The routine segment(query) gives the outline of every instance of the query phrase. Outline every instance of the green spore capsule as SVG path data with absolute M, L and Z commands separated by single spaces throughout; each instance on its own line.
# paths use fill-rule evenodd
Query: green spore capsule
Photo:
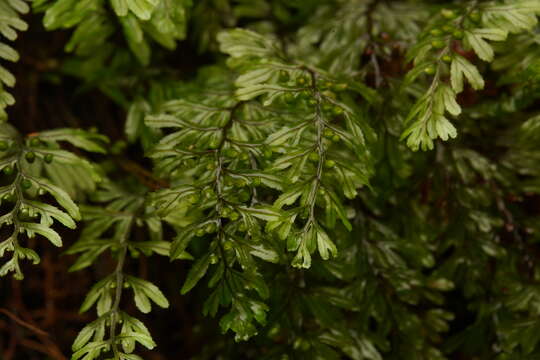
M 52 163 L 52 162 L 54 158 L 55 157 L 51 154 L 46 154 L 44 157 L 44 161 L 48 164 Z
M 309 154 L 309 160 L 315 162 L 317 162 L 320 158 L 319 154 L 317 152 L 313 152 Z
M 326 168 L 333 168 L 335 165 L 336 164 L 334 160 L 328 159 L 330 160 L 326 160 L 324 164 Z
M 33 163 L 36 157 L 36 154 L 34 152 L 30 151 L 25 154 L 25 158 L 27 162 L 32 163 Z
M 457 17 L 457 13 L 453 10 L 449 9 L 442 9 L 441 12 L 441 14 L 444 18 L 449 19 L 453 19 Z
M 455 39 L 462 39 L 464 36 L 464 32 L 460 30 L 457 30 L 453 32 L 452 35 Z
M 340 106 L 334 105 L 332 109 L 332 113 L 336 116 L 338 116 L 342 114 L 343 114 L 344 110 Z
M 334 85 L 334 83 L 330 81 L 321 81 L 318 87 L 322 90 L 332 89 L 332 88 Z
M 469 14 L 469 18 L 474 22 L 476 23 L 480 21 L 481 17 L 481 15 L 479 11 L 478 10 L 474 10 Z
M 426 74 L 431 75 L 435 74 L 435 70 L 436 71 L 434 66 L 429 66 L 425 68 L 424 71 Z
M 27 179 L 23 179 L 21 182 L 21 186 L 25 189 L 30 189 L 32 187 L 32 183 L 31 181 Z
M 197 229 L 195 233 L 197 235 L 195 236 L 201 237 L 205 235 L 206 233 L 205 229 Z
M 296 84 L 299 86 L 309 86 L 311 82 L 309 77 L 305 76 L 301 76 L 296 79 Z
M 451 34 L 454 30 L 455 29 L 454 26 L 447 24 L 442 27 L 442 31 L 449 34 L 450 32 Z
M 13 174 L 14 173 L 14 169 L 13 166 L 9 165 L 8 165 L 4 167 L 2 171 L 3 171 L 4 174 L 8 176 Z
M 444 47 L 446 45 L 444 41 L 439 40 L 435 40 L 431 42 L 432 47 L 436 49 L 440 49 Z
M 39 138 L 34 137 L 32 138 L 31 138 L 30 142 L 30 146 L 35 147 L 37 147 L 41 145 L 42 144 Z
M 332 138 L 330 137 L 334 136 L 334 131 L 328 128 L 325 128 L 323 132 L 323 136 L 327 138 Z

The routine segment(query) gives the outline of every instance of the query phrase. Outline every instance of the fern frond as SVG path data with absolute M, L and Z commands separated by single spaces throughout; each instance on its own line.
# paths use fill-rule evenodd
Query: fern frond
M 405 86 L 424 73 L 433 78 L 428 89 L 411 110 L 405 122 L 407 128 L 402 135 L 402 139 L 407 139 L 407 145 L 414 150 L 421 148 L 425 150 L 433 148 L 433 140 L 439 138 L 445 140 L 457 137 L 457 131 L 454 126 L 445 116 L 446 110 L 455 117 L 462 112 L 455 99 L 458 93 L 464 90 L 464 77 L 475 91 L 484 88 L 485 82 L 478 68 L 471 61 L 471 56 L 463 54 L 464 50 L 471 49 L 478 58 L 487 62 L 493 62 L 494 52 L 492 45 L 486 41 L 504 41 L 509 33 L 529 31 L 536 25 L 540 10 L 535 2 L 526 0 L 502 3 L 495 1 L 478 4 L 474 2 L 458 9 L 443 9 L 424 31 L 419 43 L 410 49 L 408 58 L 414 61 L 414 67 L 405 78 Z M 444 78 L 450 76 L 450 89 L 445 83 Z
M 61 236 L 52 227 L 56 221 L 69 228 L 75 228 L 75 221 L 80 220 L 79 208 L 64 190 L 49 180 L 47 173 L 53 172 L 49 167 L 53 163 L 81 168 L 93 175 L 95 181 L 99 181 L 99 175 L 90 163 L 68 151 L 61 150 L 58 141 L 67 140 L 89 151 L 102 148 L 99 144 L 94 142 L 96 137 L 80 131 L 72 138 L 66 139 L 59 134 L 73 132 L 69 130 L 59 130 L 34 134 L 24 138 L 10 124 L 0 124 L 0 169 L 3 173 L 3 184 L 0 188 L 0 201 L 5 205 L 4 212 L 0 217 L 0 227 L 5 228 L 9 235 L 0 241 L 0 258 L 6 253 L 12 253 L 11 258 L 0 267 L 0 275 L 3 276 L 10 272 L 14 272 L 14 278 L 23 279 L 23 273 L 18 261 L 26 258 L 37 264 L 41 260 L 34 250 L 24 247 L 21 239 L 34 237 L 38 235 L 45 237 L 55 246 L 62 246 Z M 56 200 L 57 206 L 46 203 L 42 198 L 49 195 Z M 103 138 L 98 136 L 102 142 Z
M 17 39 L 17 31 L 26 31 L 28 27 L 27 23 L 20 18 L 21 14 L 26 14 L 30 9 L 26 0 L 0 0 L 0 33 L 7 41 L 13 41 Z M 5 87 L 14 87 L 16 80 L 12 73 L 0 64 L 0 122 L 7 121 L 6 107 L 14 104 L 15 100 L 11 94 L 7 91 Z M 7 61 L 16 62 L 20 59 L 17 51 L 7 44 L 2 40 L 0 43 L 0 58 Z
M 144 189 L 136 188 L 129 192 L 109 180 L 105 180 L 93 197 L 95 204 L 81 208 L 85 226 L 78 241 L 67 250 L 66 254 L 80 254 L 69 271 L 77 271 L 92 265 L 104 252 L 109 251 L 116 260 L 116 267 L 112 273 L 96 283 L 89 292 L 80 309 L 83 313 L 95 305 L 98 318 L 83 328 L 72 345 L 73 353 L 72 359 L 84 358 L 90 360 L 99 358 L 105 353 L 112 355 L 114 359 L 134 359 L 139 357 L 133 353 L 137 342 L 148 349 L 154 348 L 155 344 L 148 330 L 142 322 L 122 311 L 120 305 L 126 288 L 133 290 L 133 299 L 138 310 L 146 314 L 152 310 L 152 303 L 166 309 L 170 304 L 158 287 L 146 280 L 126 274 L 125 266 L 129 256 L 138 257 L 141 253 L 148 257 L 154 253 L 169 256 L 170 243 L 163 239 L 161 222 L 147 205 L 144 196 Z M 141 240 L 137 228 L 143 226 L 147 229 L 150 240 Z M 188 259 L 192 257 L 185 252 L 181 258 Z

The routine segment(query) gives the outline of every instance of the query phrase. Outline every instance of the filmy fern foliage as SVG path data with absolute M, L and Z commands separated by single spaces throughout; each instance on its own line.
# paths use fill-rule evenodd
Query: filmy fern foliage
M 162 0 L 121 0 L 105 1 L 101 0 L 75 1 L 70 0 L 56 1 L 38 0 L 32 4 L 38 11 L 45 11 L 43 22 L 45 27 L 50 30 L 65 28 L 76 28 L 65 48 L 69 52 L 74 52 L 78 55 L 90 56 L 93 61 L 101 64 L 118 49 L 110 42 L 110 38 L 119 28 L 124 33 L 126 44 L 140 62 L 147 65 L 150 61 L 151 51 L 148 40 L 152 39 L 166 48 L 175 49 L 177 39 L 184 39 L 186 32 L 186 11 L 191 5 L 191 0 L 180 1 Z
M 24 246 L 21 236 L 32 238 L 38 235 L 45 237 L 55 246 L 62 246 L 61 236 L 51 226 L 56 221 L 69 228 L 75 228 L 75 221 L 80 219 L 80 211 L 67 192 L 52 181 L 45 170 L 54 161 L 65 166 L 76 166 L 79 171 L 84 171 L 92 181 L 99 181 L 99 173 L 85 160 L 60 148 L 59 142 L 65 141 L 89 151 L 105 151 L 98 141 L 103 141 L 101 136 L 70 129 L 61 129 L 46 131 L 24 138 L 10 124 L 1 124 L 0 147 L 2 153 L 0 166 L 4 177 L 0 192 L 2 201 L 5 205 L 6 210 L 0 218 L 0 226 L 7 228 L 8 237 L 0 242 L 0 254 L 11 253 L 11 258 L 0 267 L 0 274 L 14 273 L 15 278 L 23 279 L 19 260 L 27 259 L 36 264 L 40 261 L 39 255 L 33 250 Z M 41 199 L 49 194 L 61 208 L 49 204 Z
M 120 309 L 121 297 L 128 287 L 133 293 L 135 304 L 139 311 L 146 313 L 151 312 L 152 302 L 161 307 L 169 307 L 169 302 L 155 285 L 145 280 L 126 273 L 125 265 L 129 255 L 138 257 L 141 252 L 147 257 L 154 253 L 169 256 L 170 243 L 163 240 L 161 220 L 152 213 L 148 213 L 145 205 L 144 190 L 135 188 L 129 191 L 113 183 L 104 182 L 94 194 L 91 200 L 102 206 L 84 206 L 83 211 L 86 225 L 78 241 L 67 250 L 66 254 L 80 254 L 78 260 L 71 266 L 70 271 L 77 271 L 92 265 L 101 254 L 108 251 L 115 255 L 116 265 L 113 272 L 95 284 L 90 290 L 80 308 L 81 313 L 88 310 L 95 305 L 98 318 L 83 328 L 72 345 L 74 359 L 91 359 L 99 357 L 103 352 L 110 352 L 113 359 L 124 359 L 128 360 L 141 359 L 133 353 L 137 342 L 150 350 L 155 344 L 146 326 L 140 321 Z M 138 227 L 146 227 L 150 239 L 142 242 Z M 187 253 L 183 258 L 189 258 Z
M 4 42 L 5 40 L 12 41 L 16 40 L 18 36 L 17 31 L 25 31 L 28 27 L 27 23 L 20 18 L 20 14 L 25 14 L 29 12 L 30 8 L 26 0 L 3 0 L 0 4 L 0 33 L 2 36 L 2 40 L 0 43 L 0 59 L 15 62 L 19 60 L 19 53 L 12 47 Z M 4 87 L 14 87 L 16 80 L 12 73 L 0 64 L 0 122 L 6 121 L 7 115 L 5 108 L 10 105 L 14 104 L 15 100 L 11 94 Z
M 125 135 L 102 129 L 64 128 L 21 134 L 14 119 L 0 125 L 0 274 L 23 279 L 22 259 L 40 262 L 35 234 L 57 246 L 71 242 L 63 254 L 78 255 L 67 271 L 95 271 L 97 279 L 80 306 L 80 312 L 97 311 L 90 323 L 82 324 L 71 345 L 71 359 L 141 360 L 171 334 L 150 334 L 154 324 L 144 315 L 159 307 L 174 314 L 195 313 L 190 335 L 203 346 L 187 355 L 176 343 L 162 358 L 226 359 L 352 359 L 356 360 L 533 359 L 540 357 L 538 211 L 540 188 L 540 52 L 540 0 L 490 0 L 486 1 L 264 0 L 34 0 L 31 8 L 47 30 L 65 30 L 65 57 L 54 76 L 76 79 L 83 97 L 92 89 L 97 89 L 126 115 L 110 115 Z M 30 9 L 22 0 L 0 0 L 0 32 L 9 41 L 28 26 L 18 17 Z M 166 257 L 179 272 L 165 273 L 157 256 L 148 264 L 161 274 L 156 282 L 133 270 L 136 264 L 154 255 Z M 0 87 L 0 119 L 8 119 L 4 109 L 15 100 Z M 0 42 L 0 58 L 17 61 L 15 50 Z M 0 82 L 9 87 L 16 83 L 12 74 L 0 66 Z M 73 230 L 78 224 L 80 232 L 61 231 L 57 223 Z

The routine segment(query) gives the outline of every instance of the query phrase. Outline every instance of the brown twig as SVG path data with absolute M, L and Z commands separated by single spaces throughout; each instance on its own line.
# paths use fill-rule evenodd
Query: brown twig
M 48 333 L 25 321 L 21 319 L 14 314 L 8 310 L 3 308 L 0 308 L 0 313 L 3 313 L 15 322 L 24 327 L 30 330 L 36 334 L 41 336 L 45 336 L 48 337 L 49 335 Z
M 142 184 L 153 190 L 157 190 L 170 187 L 170 184 L 166 181 L 162 179 L 156 178 L 152 173 L 141 166 L 137 163 L 133 161 L 123 158 L 118 158 L 117 163 L 121 168 L 137 177 Z

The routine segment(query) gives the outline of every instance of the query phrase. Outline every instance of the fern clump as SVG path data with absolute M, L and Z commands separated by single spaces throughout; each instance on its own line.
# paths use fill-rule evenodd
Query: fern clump
M 201 359 L 353 359 L 357 360 L 530 359 L 540 357 L 538 207 L 540 188 L 540 57 L 539 0 L 437 1 L 283 0 L 110 0 L 0 0 L 0 58 L 13 62 L 19 60 L 19 43 L 6 45 L 33 24 L 28 39 L 39 39 L 36 54 L 25 54 L 32 45 L 20 47 L 22 61 L 7 70 L 0 65 L 0 275 L 25 280 L 0 297 L 2 313 L 14 320 L 10 344 L 0 353 L 8 359 L 31 359 L 35 351 L 59 359 L 69 352 L 73 360 Z M 28 310 L 41 270 L 45 272 L 43 309 Z M 15 85 L 15 74 L 23 80 L 17 100 L 4 89 Z M 56 272 L 69 284 L 61 291 L 52 291 Z M 43 267 L 25 266 L 25 259 L 37 264 L 45 257 Z M 63 295 L 62 310 L 55 308 Z

